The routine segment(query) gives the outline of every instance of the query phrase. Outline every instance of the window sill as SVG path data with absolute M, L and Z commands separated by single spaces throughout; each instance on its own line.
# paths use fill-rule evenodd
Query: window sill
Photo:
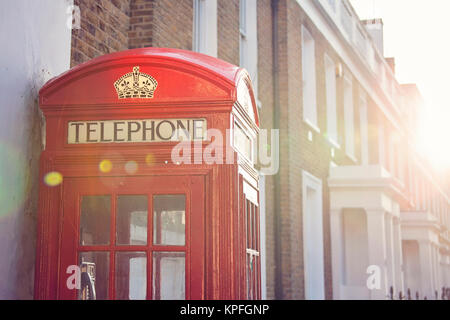
M 393 179 L 397 185 L 398 184 L 401 188 L 405 188 L 405 185 L 401 179 L 393 175 Z
M 357 158 L 354 156 L 346 152 L 346 156 L 350 159 L 355 162 L 355 165 L 358 161 Z
M 333 147 L 337 149 L 341 149 L 341 146 L 333 139 L 328 137 L 327 140 L 329 144 Z
M 305 118 L 302 120 L 312 129 L 318 133 L 320 133 L 320 130 L 317 125 L 314 124 L 309 120 Z

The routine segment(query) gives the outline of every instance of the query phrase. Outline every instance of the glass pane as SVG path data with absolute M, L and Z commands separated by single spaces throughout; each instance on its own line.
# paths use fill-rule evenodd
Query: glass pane
M 169 245 L 185 245 L 185 195 L 155 195 L 153 198 L 154 224 L 153 237 L 154 244 Z
M 80 241 L 81 245 L 108 245 L 110 237 L 110 215 L 111 203 L 109 195 L 103 195 L 101 196 L 82 196 L 81 203 L 80 233 Z
M 79 252 L 79 261 L 81 272 L 81 287 L 78 293 L 78 300 L 103 300 L 108 299 L 109 263 L 109 252 Z
M 153 300 L 181 300 L 185 299 L 185 252 L 153 252 Z
M 127 300 L 142 300 L 146 299 L 147 281 L 147 260 L 145 252 L 116 252 L 115 284 L 116 288 L 116 299 Z
M 116 238 L 117 244 L 124 245 L 143 245 L 147 244 L 147 196 L 143 195 L 119 195 L 117 199 L 116 228 Z

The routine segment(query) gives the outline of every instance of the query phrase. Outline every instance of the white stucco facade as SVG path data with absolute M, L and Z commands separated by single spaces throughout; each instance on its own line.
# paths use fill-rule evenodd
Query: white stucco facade
M 38 166 L 41 149 L 43 122 L 38 109 L 38 91 L 47 80 L 69 69 L 70 61 L 71 31 L 66 22 L 71 20 L 71 10 L 72 0 L 55 1 L 51 0 L 19 0 L 15 1 L 3 1 L 0 5 L 0 39 L 3 45 L 0 56 L 0 94 L 2 98 L 0 104 L 0 204 L 2 209 L 0 215 L 0 299 L 32 299 L 33 289 L 38 181 Z
M 445 276 L 449 266 L 448 262 L 449 256 L 446 244 L 440 236 L 440 227 L 439 222 L 435 215 L 431 212 L 425 211 L 407 211 L 401 213 L 402 231 L 402 240 L 408 247 L 404 250 L 406 258 L 405 269 L 411 272 L 406 272 L 405 282 L 407 287 L 411 289 L 412 293 L 419 292 L 421 298 L 434 299 L 441 296 L 442 287 L 448 287 L 449 283 Z
M 333 277 L 333 299 L 386 299 L 389 295 L 392 286 L 396 292 L 400 291 L 404 292 L 400 230 L 400 213 L 397 197 L 401 196 L 397 191 L 389 173 L 383 167 L 376 165 L 369 165 L 365 166 L 340 166 L 331 168 L 329 181 L 330 195 L 331 231 Z M 379 270 L 379 287 L 369 288 L 366 281 L 369 277 L 372 266 Z M 347 217 L 352 210 L 357 216 Z M 358 219 L 361 223 L 355 223 Z M 363 218 L 357 219 L 358 215 Z
M 396 187 L 395 179 L 380 165 L 343 167 L 331 167 L 329 181 L 330 195 L 333 283 L 333 299 L 390 299 L 393 291 L 395 299 L 399 299 L 400 291 L 405 299 L 409 294 L 412 299 L 437 299 L 441 297 L 443 287 L 448 287 L 449 256 L 447 238 L 442 236 L 442 225 L 433 213 L 426 211 L 400 211 L 400 206 L 403 196 Z M 350 229 L 345 223 L 345 215 L 350 210 L 356 210 L 365 217 L 362 223 Z M 366 281 L 370 276 L 370 266 L 375 266 L 380 272 L 379 288 L 370 288 Z M 353 225 L 358 218 L 352 217 Z M 360 276 L 367 270 L 365 277 Z

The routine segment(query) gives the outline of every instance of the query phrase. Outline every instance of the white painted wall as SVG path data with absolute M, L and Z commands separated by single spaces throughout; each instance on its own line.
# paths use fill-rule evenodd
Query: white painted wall
M 31 299 L 33 295 L 38 183 L 38 163 L 41 150 L 41 119 L 37 103 L 38 91 L 47 80 L 68 69 L 70 65 L 71 30 L 65 25 L 70 16 L 67 12 L 68 6 L 72 4 L 72 0 L 17 0 L 15 1 L 2 1 L 0 5 L 0 40 L 2 44 L 0 59 L 0 207 L 0 299 Z

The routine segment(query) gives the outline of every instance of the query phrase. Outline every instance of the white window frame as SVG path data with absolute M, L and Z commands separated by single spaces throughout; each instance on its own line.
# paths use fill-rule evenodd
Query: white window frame
M 302 195 L 303 241 L 304 272 L 305 290 L 305 298 L 317 300 L 325 299 L 325 283 L 324 260 L 323 232 L 322 185 L 322 181 L 318 178 L 306 171 L 302 169 Z M 315 197 L 314 212 L 309 214 L 307 199 L 308 189 L 314 190 Z
M 409 191 L 411 199 L 415 206 L 417 201 L 415 191 L 415 175 L 413 175 L 413 161 L 409 154 L 408 155 L 407 162 L 408 171 L 409 187 Z
M 340 148 L 338 139 L 337 120 L 337 115 L 336 74 L 336 65 L 334 61 L 326 54 L 324 55 L 325 75 L 326 98 L 327 122 L 327 135 L 328 139 L 336 148 Z
M 422 177 L 422 188 L 421 205 L 421 209 L 425 211 L 427 209 L 426 198 L 426 181 L 424 177 Z
M 197 52 L 206 54 L 217 58 L 217 0 L 193 0 L 193 40 L 192 49 Z
M 361 157 L 361 161 L 362 165 L 369 165 L 369 136 L 368 127 L 369 129 L 368 122 L 368 109 L 367 96 L 365 92 L 361 92 L 359 99 L 359 105 L 360 125 Z
M 265 175 L 260 174 L 258 183 L 259 189 L 259 196 L 260 202 L 259 206 L 260 230 L 260 251 L 261 257 L 260 261 L 261 265 L 261 299 L 267 299 L 267 283 L 266 250 L 266 213 L 265 188 L 266 184 Z
M 352 77 L 347 74 L 344 77 L 344 113 L 345 151 L 347 155 L 353 160 L 356 161 L 355 154 L 355 132 L 354 128 L 355 122 L 354 112 L 353 91 Z
M 245 68 L 248 72 L 252 81 L 253 90 L 258 106 L 258 82 L 257 78 L 258 74 L 258 51 L 257 28 L 257 0 L 240 0 L 239 5 L 239 30 L 240 34 L 239 51 L 239 63 L 241 67 Z
M 397 164 L 396 157 L 396 151 L 397 151 L 394 140 L 390 139 L 388 140 L 389 146 L 389 170 L 390 172 L 393 177 L 397 178 L 397 172 L 396 168 Z
M 315 51 L 315 41 L 311 34 L 303 24 L 301 28 L 302 44 L 301 50 L 302 54 L 302 83 L 303 111 L 303 120 L 316 131 L 320 133 L 317 120 L 317 109 L 316 74 Z
M 421 207 L 421 200 L 420 176 L 419 177 L 416 173 L 414 176 L 415 186 L 415 191 L 416 207 L 415 205 L 416 210 L 420 211 Z M 416 167 L 415 165 L 415 170 L 418 171 L 417 165 Z
M 403 156 L 403 152 L 399 151 L 399 147 L 401 147 L 397 145 L 396 150 L 397 150 L 396 155 L 396 162 L 397 177 L 400 183 L 404 186 L 405 181 L 404 162 Z M 401 133 L 396 133 L 399 134 Z
M 382 119 L 380 119 L 380 122 L 378 126 L 378 143 L 379 163 L 383 168 L 387 169 L 386 152 L 385 133 L 385 127 L 384 123 Z

